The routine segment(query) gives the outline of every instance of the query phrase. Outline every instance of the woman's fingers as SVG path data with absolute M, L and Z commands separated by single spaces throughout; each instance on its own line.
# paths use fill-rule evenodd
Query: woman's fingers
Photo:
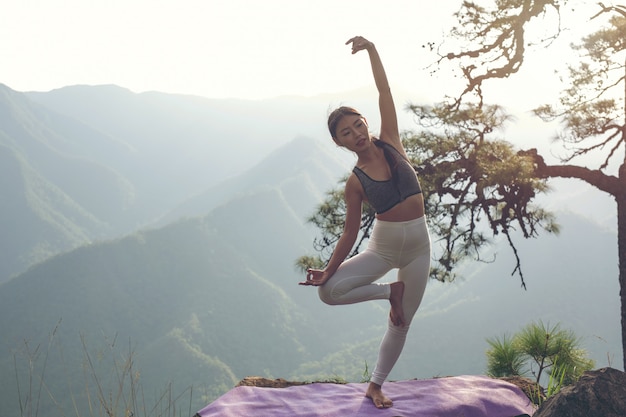
M 347 41 L 345 45 L 352 43 L 352 52 L 353 54 L 359 51 L 360 50 L 367 49 L 371 43 L 366 39 L 361 36 L 355 36 Z
M 301 282 L 298 284 L 303 285 L 307 285 L 318 286 L 323 284 L 323 271 L 317 270 L 308 269 L 306 273 L 306 281 Z

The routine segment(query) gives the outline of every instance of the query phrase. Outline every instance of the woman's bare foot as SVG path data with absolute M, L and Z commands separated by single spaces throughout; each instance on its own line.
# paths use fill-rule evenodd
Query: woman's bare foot
M 400 327 L 405 325 L 405 321 L 404 314 L 402 306 L 402 302 L 404 290 L 404 282 L 400 281 L 396 281 L 391 284 L 390 287 L 391 288 L 390 301 L 391 306 L 390 317 L 393 324 Z
M 390 408 L 393 404 L 392 400 L 387 397 L 383 394 L 381 386 L 372 382 L 370 382 L 366 393 L 366 397 L 370 398 L 375 406 L 380 409 L 383 408 Z

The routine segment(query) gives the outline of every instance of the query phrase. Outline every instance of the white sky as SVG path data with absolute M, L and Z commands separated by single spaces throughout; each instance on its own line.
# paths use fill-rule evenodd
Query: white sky
M 154 90 L 171 93 L 192 94 L 216 98 L 232 97 L 257 99 L 288 95 L 311 95 L 349 90 L 372 83 L 366 55 L 353 57 L 344 42 L 355 35 L 362 35 L 375 42 L 382 56 L 392 84 L 416 90 L 425 74 L 422 70 L 432 57 L 421 46 L 427 42 L 440 40 L 444 28 L 460 5 L 460 0 L 419 1 L 413 0 L 76 0 L 0 0 L 2 4 L 0 20 L 0 82 L 17 91 L 44 91 L 76 84 L 115 84 L 137 92 Z
M 154 91 L 197 95 L 213 98 L 237 98 L 258 99 L 289 95 L 310 96 L 348 91 L 373 84 L 366 53 L 352 55 L 345 41 L 355 35 L 365 36 L 375 43 L 383 59 L 393 91 L 403 93 L 417 100 L 427 97 L 439 102 L 455 80 L 442 74 L 437 78 L 430 77 L 426 68 L 436 57 L 422 46 L 429 42 L 440 42 L 454 22 L 452 15 L 460 7 L 462 0 L 105 0 L 0 0 L 0 82 L 17 91 L 45 91 L 76 84 L 115 84 L 135 92 Z M 523 66 L 525 74 L 516 74 L 514 82 L 495 87 L 494 102 L 540 101 L 537 96 L 557 88 L 554 81 L 544 77 L 550 73 L 549 64 L 566 61 L 553 50 L 540 50 L 528 55 Z M 579 10 L 586 0 L 569 0 L 567 8 Z M 575 27 L 586 31 L 588 20 Z M 566 43 L 560 50 L 562 54 L 570 53 Z M 544 21 L 537 21 L 537 27 L 546 26 Z M 541 75 L 531 69 L 538 67 Z

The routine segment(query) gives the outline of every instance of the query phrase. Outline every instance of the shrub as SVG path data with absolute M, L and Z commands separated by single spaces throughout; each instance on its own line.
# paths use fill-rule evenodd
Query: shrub
M 573 384 L 586 371 L 592 369 L 594 365 L 594 361 L 588 358 L 585 350 L 580 348 L 581 340 L 570 330 L 562 330 L 559 325 L 549 326 L 540 321 L 530 323 L 512 337 L 492 338 L 486 340 L 491 347 L 486 352 L 488 362 L 487 374 L 494 377 L 509 376 L 526 376 L 533 375 L 538 385 L 545 371 L 549 376 L 549 384 L 553 393 L 557 393 L 561 386 Z

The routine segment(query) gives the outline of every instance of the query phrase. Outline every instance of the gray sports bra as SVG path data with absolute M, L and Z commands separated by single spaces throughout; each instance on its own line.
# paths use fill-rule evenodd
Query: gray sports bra
M 355 166 L 353 170 L 363 187 L 369 203 L 378 215 L 389 210 L 412 195 L 419 194 L 422 192 L 416 172 L 410 162 L 398 151 L 392 145 L 380 140 L 375 140 L 373 143 L 384 151 L 385 157 L 392 173 L 392 178 L 388 180 L 382 181 L 375 180 L 370 177 L 362 170 Z

